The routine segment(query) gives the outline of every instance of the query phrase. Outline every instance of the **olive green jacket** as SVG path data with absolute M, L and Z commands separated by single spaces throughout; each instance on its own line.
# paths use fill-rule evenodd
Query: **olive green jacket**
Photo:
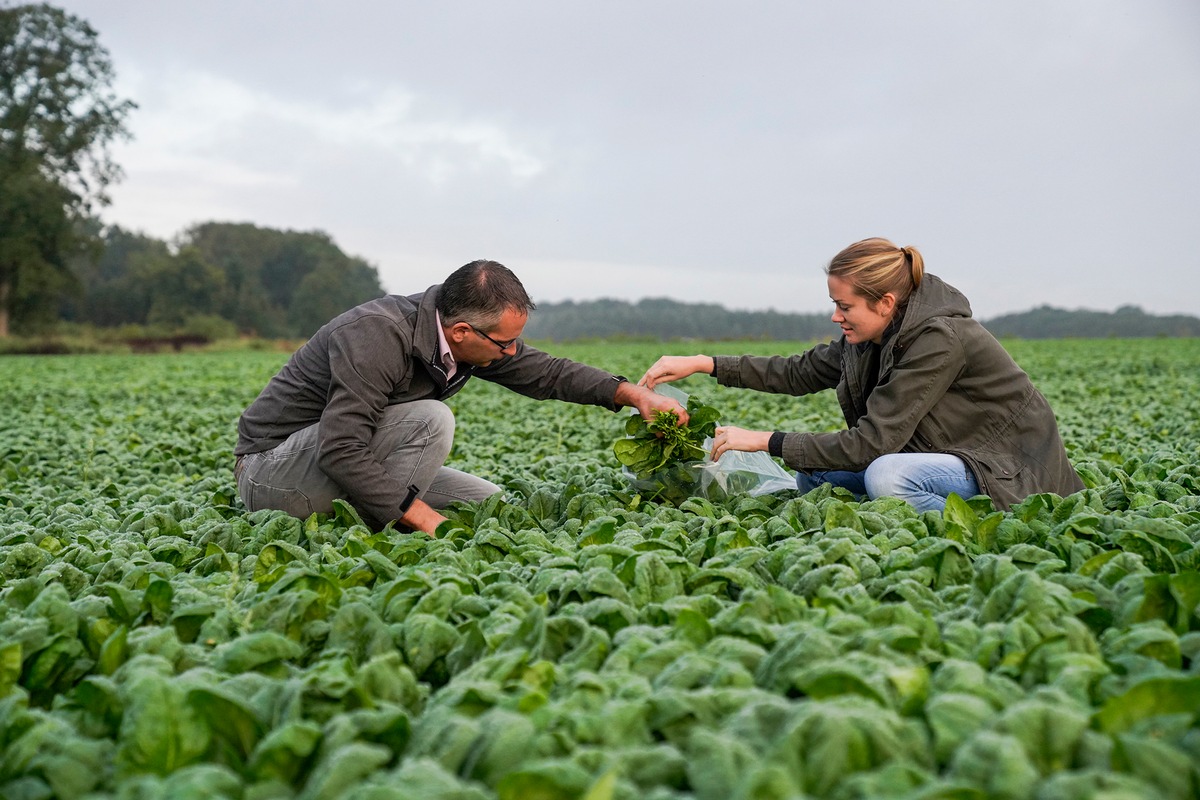
M 961 457 L 974 475 L 981 491 L 1003 509 L 1034 493 L 1049 492 L 1065 495 L 1085 488 L 1068 460 L 1050 404 L 997 340 L 972 317 L 968 300 L 956 289 L 928 273 L 911 296 L 898 329 L 889 329 L 882 344 L 848 344 L 843 338 L 790 357 L 716 356 L 714 375 L 724 385 L 799 396 L 834 387 L 849 428 L 829 433 L 788 433 L 783 440 L 783 462 L 796 470 L 863 470 L 878 456 L 896 452 L 947 453 Z

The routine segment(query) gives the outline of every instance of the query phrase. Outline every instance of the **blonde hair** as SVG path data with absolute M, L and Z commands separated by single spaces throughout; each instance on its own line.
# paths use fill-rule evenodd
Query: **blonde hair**
M 923 257 L 914 246 L 899 247 L 887 239 L 875 237 L 862 240 L 845 248 L 832 259 L 825 271 L 827 275 L 837 277 L 850 283 L 857 293 L 868 298 L 872 305 L 890 291 L 895 296 L 898 306 L 905 306 L 912 292 L 920 285 L 924 272 Z

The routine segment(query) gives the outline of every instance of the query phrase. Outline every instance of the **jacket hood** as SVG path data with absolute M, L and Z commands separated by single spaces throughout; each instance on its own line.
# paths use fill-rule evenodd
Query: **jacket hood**
M 931 319 L 937 317 L 949 317 L 970 318 L 972 314 L 969 302 L 961 292 L 935 275 L 925 273 L 920 285 L 909 298 L 900 332 L 901 335 L 923 326 Z

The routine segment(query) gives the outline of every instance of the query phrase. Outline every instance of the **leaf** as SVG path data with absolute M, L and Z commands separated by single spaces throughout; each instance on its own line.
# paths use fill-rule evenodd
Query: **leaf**
M 933 737 L 934 757 L 939 764 L 947 764 L 961 744 L 977 731 L 982 729 L 994 715 L 994 710 L 988 702 L 976 696 L 959 692 L 942 692 L 928 699 L 925 708 L 925 716 Z
M 1069 768 L 1082 738 L 1090 723 L 1089 715 L 1085 711 L 1063 703 L 1054 704 L 1031 698 L 1006 708 L 1000 719 L 997 729 L 1015 736 L 1023 745 L 1027 754 L 1043 775 L 1049 775 Z
M 639 439 L 629 438 L 618 440 L 614 445 L 614 453 L 618 461 L 639 476 L 652 472 L 662 466 L 665 460 L 662 443 L 655 439 Z
M 153 620 L 160 625 L 170 618 L 172 600 L 174 592 L 170 582 L 155 577 L 149 583 L 145 591 L 144 600 Z
M 310 758 L 315 752 L 322 738 L 321 730 L 316 724 L 307 721 L 286 722 L 270 732 L 258 742 L 249 764 L 249 771 L 260 779 L 275 779 L 288 784 L 293 783 L 304 770 Z
M 1187 677 L 1180 674 L 1146 679 L 1134 685 L 1123 694 L 1108 699 L 1093 718 L 1100 729 L 1108 733 L 1118 733 L 1128 731 L 1141 721 L 1160 714 L 1178 713 L 1197 714 L 1200 710 L 1200 677 Z
M 551 761 L 533 765 L 505 775 L 496 785 L 496 792 L 499 800 L 577 800 L 589 788 L 590 777 L 583 769 L 567 761 Z
M 1134 615 L 1134 621 L 1161 619 L 1175 631 L 1181 634 L 1187 632 L 1196 626 L 1196 613 L 1200 600 L 1200 572 L 1189 571 L 1175 574 L 1160 574 L 1148 576 L 1143 581 L 1143 600 Z
M 559 496 L 547 488 L 543 487 L 536 490 L 529 498 L 526 505 L 529 512 L 545 530 L 550 530 L 559 519 Z
M 332 502 L 333 509 L 333 518 L 336 524 L 347 527 L 351 527 L 355 526 L 366 527 L 362 518 L 355 508 L 348 502 L 342 499 L 335 498 Z
M 845 502 L 838 500 L 830 500 L 826 506 L 823 524 L 823 529 L 828 532 L 840 527 L 849 528 L 863 534 L 865 529 L 862 521 L 855 509 Z
M 101 647 L 97 667 L 102 674 L 111 675 L 129 658 L 129 650 L 127 641 L 129 632 L 127 626 L 121 625 L 105 641 Z
M 633 588 L 630 596 L 639 608 L 651 603 L 664 603 L 681 593 L 683 588 L 683 581 L 667 564 L 661 556 L 652 551 L 638 556 L 634 566 Z
M 360 602 L 344 603 L 337 611 L 330 623 L 329 633 L 325 645 L 324 653 L 345 652 L 357 663 L 362 663 L 375 656 L 394 652 L 395 648 L 390 631 L 376 613 L 367 604 Z
M 344 795 L 347 787 L 356 785 L 392 760 L 392 754 L 386 747 L 355 742 L 326 753 L 314 769 L 299 797 L 303 800 L 336 800 Z
M 243 635 L 232 641 L 218 647 L 214 655 L 214 664 L 218 669 L 231 674 L 272 667 L 283 661 L 298 659 L 303 653 L 301 646 L 287 637 L 273 631 L 262 631 Z
M 21 674 L 22 658 L 22 648 L 20 642 L 8 642 L 0 646 L 0 698 L 7 696 L 17 685 Z
M 431 668 L 450 653 L 459 642 L 461 635 L 452 625 L 442 620 L 427 614 L 412 614 L 404 621 L 403 648 L 406 660 L 415 675 L 422 680 L 430 680 Z
M 184 700 L 184 689 L 176 684 L 174 676 L 167 677 L 146 669 L 137 670 L 121 690 L 124 703 L 124 712 L 119 733 L 117 762 L 119 773 L 151 772 L 166 775 L 188 764 L 198 761 L 208 749 L 212 735 L 210 728 Z
M 966 782 L 982 789 L 987 797 L 1002 800 L 1015 800 L 1032 796 L 1034 787 L 1040 777 L 1038 771 L 1030 761 L 1019 741 L 1014 737 L 987 730 L 983 730 L 975 734 L 955 752 L 948 772 L 949 776 Z
M 978 516 L 962 497 L 955 493 L 950 493 L 946 500 L 943 515 L 946 520 L 958 524 L 969 533 L 973 534 L 978 521 Z
M 615 538 L 617 521 L 614 517 L 604 516 L 593 520 L 585 526 L 577 542 L 579 548 L 596 545 L 611 544 Z
M 706 406 L 703 406 L 689 410 L 689 417 L 688 428 L 699 428 L 719 421 L 721 416 L 719 411 L 712 407 Z
M 609 770 L 596 780 L 583 796 L 580 800 L 614 800 L 616 784 L 618 774 L 616 770 Z
M 265 728 L 248 704 L 236 697 L 211 687 L 199 687 L 189 690 L 186 701 L 210 727 L 215 737 L 229 744 L 243 764 L 247 761 L 263 734 Z

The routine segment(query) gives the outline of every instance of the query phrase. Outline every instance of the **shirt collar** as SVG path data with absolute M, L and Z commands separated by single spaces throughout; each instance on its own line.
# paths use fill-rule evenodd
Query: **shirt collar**
M 448 382 L 453 377 L 457 370 L 457 363 L 449 347 L 441 321 L 440 314 L 435 312 L 435 316 L 438 340 L 439 355 L 441 363 L 446 373 Z

